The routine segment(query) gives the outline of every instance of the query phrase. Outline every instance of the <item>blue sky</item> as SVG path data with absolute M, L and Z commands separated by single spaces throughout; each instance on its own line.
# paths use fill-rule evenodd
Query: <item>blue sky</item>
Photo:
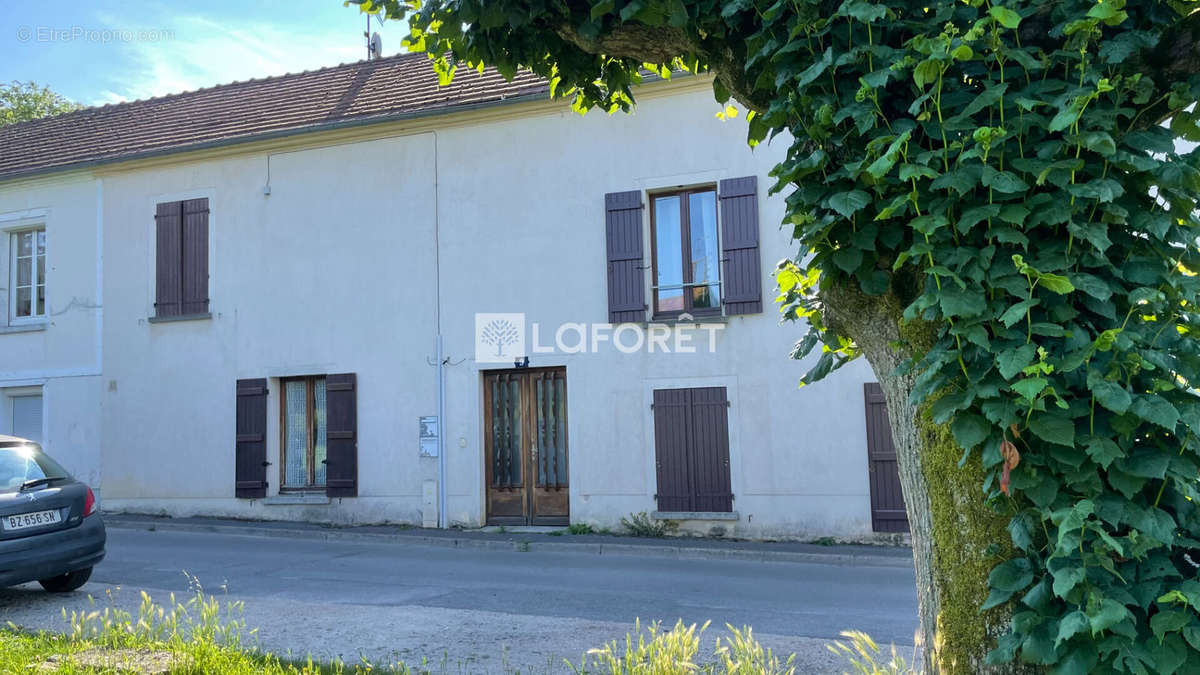
M 0 0 L 0 82 L 33 80 L 83 104 L 97 105 L 162 95 L 225 83 L 317 68 L 366 58 L 363 36 L 366 21 L 355 6 L 344 7 L 341 0 L 225 0 L 190 2 L 87 0 L 76 3 L 48 3 L 29 0 Z M 382 34 L 385 56 L 400 52 L 404 26 L 396 21 L 381 27 L 374 21 L 371 28 Z

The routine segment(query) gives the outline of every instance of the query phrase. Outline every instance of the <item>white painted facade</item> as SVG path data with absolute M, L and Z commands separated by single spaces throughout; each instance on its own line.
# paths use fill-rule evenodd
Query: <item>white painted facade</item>
M 377 125 L 356 138 L 329 133 L 97 168 L 51 178 L 0 183 L 0 232 L 43 221 L 47 230 L 49 316 L 42 327 L 0 328 L 0 396 L 43 394 L 44 441 L 49 451 L 98 489 L 109 511 L 364 523 L 429 523 L 438 460 L 418 456 L 418 417 L 437 414 L 436 345 L 440 320 L 444 358 L 448 523 L 476 527 L 486 520 L 482 372 L 496 365 L 475 363 L 475 312 L 520 312 L 542 328 L 541 343 L 563 322 L 604 323 L 607 319 L 604 194 L 624 190 L 656 190 L 752 175 L 758 176 L 764 313 L 727 318 L 712 354 L 623 354 L 607 343 L 596 353 L 530 354 L 531 366 L 565 366 L 569 393 L 570 521 L 612 528 L 630 513 L 656 510 L 653 389 L 717 385 L 727 387 L 731 482 L 737 520 L 720 522 L 728 534 L 752 537 L 870 536 L 871 525 L 863 383 L 874 379 L 865 363 L 854 363 L 816 386 L 797 388 L 807 365 L 786 358 L 803 327 L 780 323 L 772 294 L 774 262 L 796 253 L 788 232 L 780 229 L 783 196 L 766 197 L 770 171 L 786 146 L 746 148 L 744 121 L 720 122 L 706 81 L 648 85 L 635 115 L 578 115 L 561 105 L 517 103 L 487 112 Z M 275 503 L 278 490 L 280 377 L 330 373 L 358 374 L 358 496 L 311 504 Z M 209 319 L 155 324 L 155 204 L 199 197 L 209 199 Z M 268 500 L 234 498 L 235 381 L 268 377 Z

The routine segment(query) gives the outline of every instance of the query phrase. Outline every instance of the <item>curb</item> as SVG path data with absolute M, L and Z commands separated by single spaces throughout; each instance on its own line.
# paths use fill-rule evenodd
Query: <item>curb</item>
M 631 556 L 645 556 L 686 560 L 729 560 L 847 566 L 904 568 L 912 565 L 911 559 L 905 556 L 760 550 L 740 548 L 718 548 L 671 545 L 583 542 L 578 543 L 520 540 L 479 539 L 468 537 L 449 537 L 358 532 L 333 529 L 314 529 L 172 522 L 168 520 L 125 520 L 117 516 L 106 516 L 106 528 L 125 530 L 190 532 L 273 538 L 301 538 L 319 541 L 352 541 L 376 543 L 405 543 L 422 546 L 516 552 L 531 552 Z

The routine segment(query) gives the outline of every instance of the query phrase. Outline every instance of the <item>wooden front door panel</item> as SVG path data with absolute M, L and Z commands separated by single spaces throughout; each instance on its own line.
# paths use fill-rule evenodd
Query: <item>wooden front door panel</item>
M 566 384 L 564 368 L 550 368 L 491 372 L 484 374 L 486 493 L 487 523 L 494 524 L 566 525 L 569 520 L 569 500 Z
M 868 447 L 868 467 L 873 531 L 881 532 L 909 532 L 909 527 L 899 476 L 897 458 L 890 427 L 886 402 L 879 383 L 866 383 L 864 387 L 866 411 L 866 424 Z

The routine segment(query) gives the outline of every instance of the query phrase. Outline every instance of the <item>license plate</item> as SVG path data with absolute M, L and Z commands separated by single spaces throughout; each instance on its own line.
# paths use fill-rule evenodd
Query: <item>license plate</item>
M 7 516 L 3 516 L 3 530 L 10 531 L 38 527 L 61 523 L 62 519 L 60 509 L 41 511 Z

